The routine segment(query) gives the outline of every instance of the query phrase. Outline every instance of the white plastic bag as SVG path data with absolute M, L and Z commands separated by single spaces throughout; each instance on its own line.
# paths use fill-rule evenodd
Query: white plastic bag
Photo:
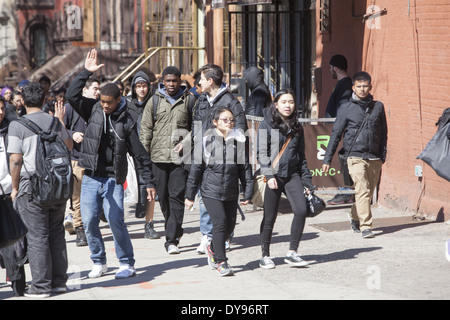
M 139 196 L 138 191 L 138 185 L 135 166 L 134 163 L 132 156 L 128 153 L 127 152 L 127 156 L 128 168 L 127 177 L 124 186 L 124 202 L 127 203 L 134 204 L 138 203 Z

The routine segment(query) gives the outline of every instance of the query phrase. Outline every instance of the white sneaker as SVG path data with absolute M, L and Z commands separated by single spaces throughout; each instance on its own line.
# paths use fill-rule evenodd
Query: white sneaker
M 271 269 L 275 268 L 275 265 L 273 261 L 270 257 L 266 256 L 265 256 L 260 259 L 259 264 L 260 267 L 266 269 Z
M 94 264 L 92 270 L 88 275 L 89 278 L 97 278 L 101 276 L 105 273 L 107 272 L 107 265 L 105 264 L 96 264 L 98 263 Z
M 134 267 L 127 264 L 121 264 L 118 271 L 117 271 L 115 275 L 115 279 L 122 279 L 132 277 L 136 275 L 136 271 Z
M 284 261 L 293 267 L 303 267 L 308 266 L 309 263 L 304 260 L 295 252 L 289 251 L 286 255 Z
M 179 254 L 180 252 L 178 246 L 172 244 L 168 246 L 167 251 L 170 254 Z
M 25 297 L 35 299 L 43 299 L 48 298 L 50 297 L 50 293 L 30 293 L 27 291 L 25 291 L 24 294 Z
M 65 230 L 71 235 L 76 234 L 75 229 L 73 225 L 73 218 L 71 214 L 70 214 L 66 216 L 63 223 Z
M 227 251 L 231 251 L 231 242 L 232 241 L 228 240 L 226 241 L 225 242 L 225 250 Z
M 207 235 L 203 235 L 201 239 L 201 243 L 200 244 L 197 248 L 197 253 L 200 254 L 205 254 L 206 252 L 206 248 L 209 242 L 209 239 Z
M 450 239 L 446 241 L 446 257 L 449 262 L 450 262 Z

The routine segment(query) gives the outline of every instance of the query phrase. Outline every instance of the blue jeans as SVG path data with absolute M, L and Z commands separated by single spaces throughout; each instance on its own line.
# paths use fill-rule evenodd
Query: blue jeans
M 103 211 L 108 222 L 113 235 L 116 255 L 121 264 L 128 264 L 133 267 L 135 263 L 133 249 L 130 237 L 124 221 L 124 203 L 123 205 L 124 192 L 123 185 L 117 185 L 115 178 L 109 178 L 91 177 L 83 176 L 81 192 L 81 213 L 86 236 L 91 253 L 91 258 L 94 263 L 106 264 L 106 255 L 104 243 L 99 227 L 100 217 Z
M 212 239 L 212 230 L 213 226 L 212 221 L 208 212 L 205 206 L 201 195 L 199 191 L 198 193 L 199 206 L 200 220 L 200 230 L 202 235 L 206 235 L 209 237 L 208 238 Z

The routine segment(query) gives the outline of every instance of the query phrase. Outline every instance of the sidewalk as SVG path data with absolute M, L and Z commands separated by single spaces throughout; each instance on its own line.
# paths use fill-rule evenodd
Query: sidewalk
M 157 203 L 155 210 L 155 227 L 162 237 L 158 240 L 143 239 L 145 221 L 135 218 L 133 211 L 127 211 L 125 219 L 134 245 L 137 273 L 136 277 L 120 280 L 113 279 L 119 263 L 115 256 L 112 235 L 106 223 L 101 224 L 107 250 L 108 273 L 100 278 L 90 280 L 87 276 L 92 266 L 88 247 L 75 247 L 75 235 L 66 235 L 69 263 L 68 293 L 50 296 L 49 300 L 108 300 L 112 299 L 129 300 L 186 300 L 186 307 L 190 301 L 201 300 L 262 300 L 345 299 L 450 299 L 450 265 L 445 256 L 445 241 L 450 238 L 450 224 L 427 221 L 413 221 L 411 216 L 375 206 L 373 210 L 375 239 L 364 239 L 350 230 L 347 214 L 349 207 L 330 207 L 316 218 L 308 218 L 299 252 L 311 264 L 306 268 L 291 268 L 282 260 L 288 248 L 290 224 L 292 220 L 289 204 L 283 200 L 274 230 L 271 253 L 277 268 L 270 270 L 259 269 L 260 248 L 259 229 L 263 211 L 252 211 L 252 206 L 245 206 L 246 220 L 242 221 L 239 215 L 231 250 L 228 254 L 229 261 L 235 272 L 235 276 L 222 278 L 208 266 L 206 256 L 197 254 L 196 249 L 201 238 L 198 222 L 198 211 L 185 213 L 184 235 L 180 242 L 180 255 L 168 255 L 164 248 L 163 218 Z M 28 298 L 13 298 L 11 289 L 5 282 L 5 270 L 0 268 L 0 299 L 21 300 Z M 27 280 L 30 280 L 29 266 L 26 265 Z

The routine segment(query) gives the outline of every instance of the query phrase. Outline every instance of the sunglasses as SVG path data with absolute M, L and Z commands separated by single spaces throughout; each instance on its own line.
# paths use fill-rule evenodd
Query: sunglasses
M 235 123 L 235 121 L 236 120 L 232 119 L 219 118 L 219 120 L 220 120 L 227 124 L 228 123 Z

